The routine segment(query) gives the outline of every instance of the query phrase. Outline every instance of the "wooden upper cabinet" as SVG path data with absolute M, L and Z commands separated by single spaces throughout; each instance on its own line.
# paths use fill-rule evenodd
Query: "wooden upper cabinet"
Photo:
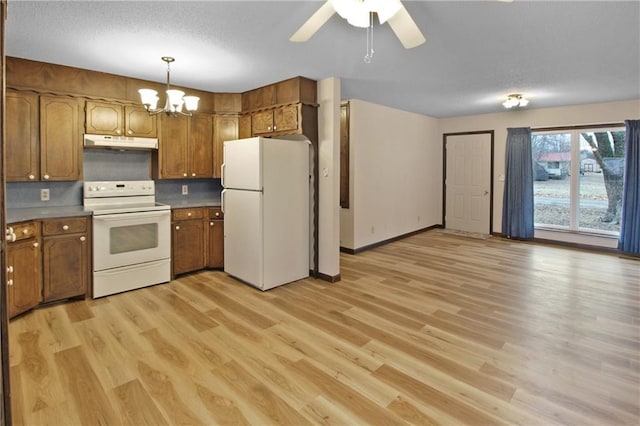
M 67 97 L 47 96 L 40 96 L 40 175 L 42 181 L 71 181 L 82 180 L 82 127 L 80 119 L 80 102 L 76 99 Z
M 296 77 L 276 83 L 276 104 L 280 105 L 294 103 L 317 104 L 317 85 L 316 81 L 301 77 Z
M 188 138 L 187 154 L 188 158 L 188 177 L 193 178 L 210 178 L 214 176 L 213 163 L 213 146 L 214 142 L 213 131 L 213 116 L 209 114 L 195 114 L 189 118 L 190 124 Z
M 224 141 L 229 140 L 234 140 L 239 138 L 238 117 L 234 115 L 216 115 L 214 118 L 213 164 L 213 178 L 221 178 L 221 168 L 223 160 L 223 151 Z
M 243 110 L 253 110 L 270 107 L 276 103 L 276 85 L 270 85 L 255 89 L 244 93 L 242 97 Z
M 212 178 L 214 173 L 213 168 L 213 116 L 209 114 L 195 114 L 191 117 L 183 116 L 174 117 L 163 115 L 161 119 L 161 126 L 156 176 L 163 179 L 206 178 Z
M 140 106 L 136 106 L 126 105 L 124 108 L 124 114 L 125 136 L 140 137 L 157 137 L 157 115 L 149 115 L 145 108 Z
M 30 181 L 39 180 L 39 127 L 38 118 L 39 112 L 37 95 L 14 92 L 8 91 L 6 95 L 6 158 L 5 162 L 6 178 L 7 182 Z
M 105 103 L 101 102 L 87 101 L 85 109 L 85 125 L 86 133 L 93 134 L 118 135 L 123 135 L 123 106 L 118 104 Z
M 238 138 L 240 139 L 252 137 L 252 121 L 251 114 L 243 114 L 239 117 L 238 130 Z
M 157 137 L 157 121 L 156 116 L 150 116 L 143 106 L 123 105 L 111 103 L 91 101 L 87 101 L 85 108 L 85 127 L 86 133 L 93 134 L 100 134 L 118 136 L 143 137 Z
M 187 177 L 187 151 L 189 124 L 188 117 L 184 116 L 171 117 L 165 115 L 161 117 L 160 136 L 160 140 L 158 154 L 159 168 L 158 177 L 163 178 L 183 178 Z
M 268 134 L 277 134 L 298 133 L 300 129 L 301 118 L 300 117 L 300 104 L 293 104 L 253 113 L 251 116 L 252 131 L 253 135 Z

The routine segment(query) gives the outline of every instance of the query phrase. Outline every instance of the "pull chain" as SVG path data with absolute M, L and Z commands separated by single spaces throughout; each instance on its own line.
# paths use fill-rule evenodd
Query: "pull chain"
M 369 15 L 370 20 L 369 25 L 367 28 L 367 49 L 366 53 L 364 57 L 364 63 L 371 63 L 374 54 L 373 43 L 373 27 L 374 21 L 373 12 L 370 12 L 370 17 Z

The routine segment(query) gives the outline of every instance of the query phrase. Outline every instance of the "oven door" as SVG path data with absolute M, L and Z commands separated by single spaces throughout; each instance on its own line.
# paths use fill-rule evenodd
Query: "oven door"
M 170 211 L 165 209 L 160 211 L 136 212 L 100 215 L 93 217 L 93 255 L 94 271 L 100 271 L 125 266 L 138 264 L 170 258 Z

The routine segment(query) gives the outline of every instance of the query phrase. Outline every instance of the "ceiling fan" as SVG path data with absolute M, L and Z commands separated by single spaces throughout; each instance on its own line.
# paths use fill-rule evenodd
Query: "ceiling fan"
M 405 48 L 409 49 L 423 44 L 426 40 L 414 21 L 400 0 L 328 0 L 290 37 L 291 42 L 303 42 L 309 40 L 336 12 L 353 26 L 365 28 L 370 27 L 370 13 L 376 13 L 381 24 L 388 22 L 390 26 Z
M 290 37 L 291 42 L 304 42 L 309 40 L 336 12 L 353 26 L 366 28 L 371 25 L 371 16 L 374 12 L 378 17 L 380 24 L 388 22 L 391 28 L 406 49 L 414 48 L 424 43 L 426 39 L 400 0 L 328 0 Z M 498 0 L 504 2 L 511 2 L 514 0 Z

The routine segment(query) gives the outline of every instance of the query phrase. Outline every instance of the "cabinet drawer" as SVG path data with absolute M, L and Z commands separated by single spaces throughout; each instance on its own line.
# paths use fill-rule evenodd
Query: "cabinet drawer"
M 182 209 L 178 209 L 172 210 L 172 220 L 176 220 L 201 219 L 204 218 L 204 208 L 184 208 Z
M 87 218 L 74 217 L 70 218 L 51 219 L 43 220 L 43 236 L 52 235 L 76 233 L 82 233 L 87 232 L 89 223 Z
M 9 225 L 13 230 L 16 236 L 16 241 L 36 237 L 38 234 L 38 224 L 35 222 L 26 222 L 22 223 L 14 224 Z
M 219 207 L 210 207 L 208 213 L 208 218 L 211 219 L 220 219 L 224 218 L 224 213 L 223 213 L 221 208 Z

